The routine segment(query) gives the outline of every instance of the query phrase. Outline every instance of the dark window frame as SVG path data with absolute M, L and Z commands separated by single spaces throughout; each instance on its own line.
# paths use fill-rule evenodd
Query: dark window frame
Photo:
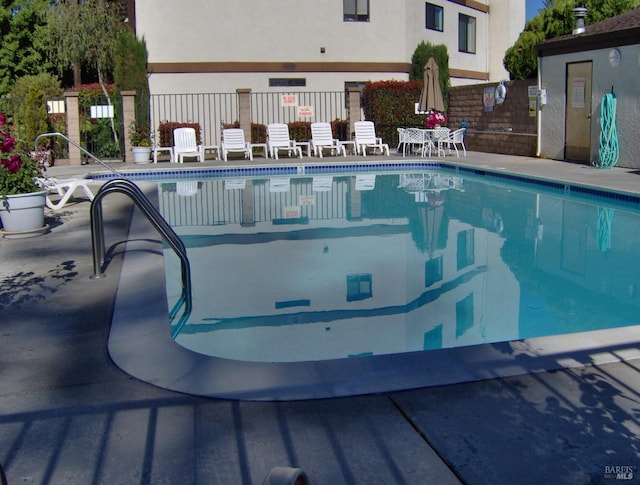
M 429 287 L 439 281 L 443 280 L 443 260 L 442 255 L 428 260 L 425 263 L 425 287 Z
M 477 18 L 461 13 L 459 13 L 458 28 L 458 50 L 463 53 L 476 54 L 477 44 Z
M 370 0 L 343 0 L 343 21 L 348 22 L 370 22 Z M 361 13 L 363 5 L 365 7 L 366 13 Z
M 306 78 L 269 78 L 269 87 L 306 87 Z
M 347 293 L 346 298 L 347 302 L 359 301 L 373 297 L 372 290 L 372 274 L 353 274 L 351 275 L 347 275 Z
M 441 32 L 443 32 L 444 28 L 444 8 L 439 5 L 427 2 L 425 4 L 425 25 L 426 29 Z

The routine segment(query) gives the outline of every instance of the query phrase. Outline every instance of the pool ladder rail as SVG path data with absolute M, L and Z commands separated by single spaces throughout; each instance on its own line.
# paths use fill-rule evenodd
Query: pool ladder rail
M 181 274 L 182 290 L 181 295 L 169 313 L 169 322 L 171 326 L 171 335 L 174 339 L 186 322 L 192 310 L 191 273 L 186 248 L 183 242 L 137 185 L 132 181 L 124 178 L 110 179 L 101 187 L 91 204 L 91 221 L 94 273 L 93 278 L 104 278 L 105 256 L 104 229 L 102 210 L 102 200 L 108 193 L 120 193 L 128 196 L 181 260 Z M 175 322 L 176 316 L 184 305 L 184 310 L 179 319 Z
M 117 177 L 106 182 L 100 189 L 92 201 L 90 211 L 91 223 L 94 274 L 92 279 L 98 279 L 106 276 L 104 272 L 106 260 L 105 256 L 104 227 L 102 205 L 102 200 L 108 193 L 120 193 L 126 195 L 132 200 L 147 219 L 180 259 L 182 288 L 181 296 L 169 312 L 169 322 L 172 327 L 171 334 L 174 339 L 188 319 L 192 311 L 191 273 L 185 245 L 179 237 L 156 208 L 138 186 L 119 172 L 63 134 L 58 132 L 38 134 L 35 140 L 35 149 L 37 150 L 39 139 L 47 137 L 60 137 L 77 148 L 88 157 L 114 173 Z M 178 313 L 184 305 L 184 310 L 178 321 L 174 322 Z

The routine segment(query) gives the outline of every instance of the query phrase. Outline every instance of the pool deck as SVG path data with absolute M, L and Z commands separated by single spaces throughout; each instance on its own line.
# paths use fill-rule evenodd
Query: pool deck
M 273 402 L 253 402 L 197 397 L 163 389 L 128 376 L 110 360 L 107 345 L 123 255 L 121 242 L 127 241 L 131 207 L 121 195 L 105 198 L 107 246 L 114 248 L 106 279 L 89 279 L 93 274 L 88 202 L 77 201 L 56 212 L 47 211 L 48 233 L 30 239 L 0 239 L 0 329 L 0 460 L 10 483 L 90 484 L 95 483 L 170 483 L 260 484 L 274 466 L 300 467 L 306 471 L 311 484 L 498 483 L 616 483 L 616 473 L 630 472 L 633 478 L 625 483 L 640 483 L 640 342 L 632 340 L 625 345 L 593 349 L 593 362 L 601 362 L 601 355 L 614 355 L 618 361 L 467 383 L 334 399 Z M 600 187 L 640 195 L 640 170 L 618 168 L 605 170 L 557 161 L 470 152 L 467 158 L 446 157 L 446 162 Z M 94 164 L 77 167 L 53 167 L 49 174 L 62 178 L 103 170 Z M 167 169 L 169 163 L 142 165 L 114 163 L 114 169 Z M 317 157 L 300 160 L 254 160 L 255 164 L 318 163 Z M 364 161 L 363 157 L 326 158 L 322 162 Z M 219 166 L 225 162 L 207 161 L 205 166 Z M 140 273 L 140 285 L 145 285 L 145 274 Z M 366 157 L 371 162 L 388 157 Z M 246 165 L 241 160 L 226 165 Z

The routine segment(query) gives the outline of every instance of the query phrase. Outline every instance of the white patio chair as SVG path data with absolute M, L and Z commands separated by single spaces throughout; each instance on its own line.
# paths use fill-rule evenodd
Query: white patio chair
M 389 156 L 389 149 L 388 144 L 383 143 L 382 138 L 376 136 L 374 123 L 370 121 L 360 121 L 354 123 L 355 131 L 355 140 L 358 153 L 360 153 L 366 157 L 366 148 L 380 149 L 383 154 L 386 151 L 387 156 Z
M 311 145 L 315 156 L 322 158 L 322 153 L 323 149 L 328 149 L 333 155 L 334 152 L 341 153 L 346 157 L 346 148 L 342 145 L 338 139 L 333 138 L 331 124 L 327 122 L 315 122 L 311 124 L 311 135 L 312 133 Z
M 296 145 L 295 142 L 290 139 L 289 130 L 287 125 L 282 123 L 275 123 L 267 125 L 267 141 L 269 152 L 272 158 L 278 159 L 278 152 L 283 150 L 287 152 L 289 156 L 298 154 L 299 158 L 303 156 L 301 147 Z
M 244 131 L 238 128 L 231 128 L 229 129 L 223 129 L 222 134 L 222 157 L 225 162 L 228 160 L 228 153 L 243 153 L 246 159 L 253 160 L 251 148 L 249 143 L 245 142 Z
M 404 153 L 405 145 L 406 129 L 404 128 L 397 128 L 398 136 L 399 142 L 398 140 L 397 152 L 399 153 L 402 147 L 403 155 Z
M 448 138 L 451 132 L 450 128 L 444 127 L 436 128 L 430 131 L 431 140 L 434 147 L 437 148 L 438 156 L 446 156 L 444 151 L 438 141 L 442 139 Z M 431 154 L 428 155 L 431 156 Z
M 197 145 L 195 128 L 184 127 L 174 129 L 173 135 L 174 139 L 173 154 L 174 160 L 178 163 L 183 163 L 185 157 L 196 157 L 200 162 L 204 162 L 204 150 L 202 149 L 202 145 Z
M 448 136 L 438 139 L 438 151 L 442 150 L 444 153 L 444 145 L 447 145 L 449 154 L 451 150 L 452 145 L 455 150 L 457 157 L 459 157 L 459 153 L 457 145 L 459 145 L 462 147 L 465 158 L 466 156 L 466 148 L 464 144 L 464 135 L 466 130 L 462 128 L 449 133 Z
M 428 132 L 422 129 L 414 128 L 407 128 L 405 134 L 404 141 L 405 141 L 403 153 L 403 157 L 406 156 L 407 147 L 411 153 L 412 148 L 419 147 L 420 156 L 424 157 L 428 148 L 430 157 L 431 153 L 432 142 Z
M 46 178 L 39 178 L 38 183 L 43 189 L 47 190 L 46 203 L 47 207 L 52 210 L 58 210 L 64 207 L 77 189 L 81 189 L 90 201 L 94 200 L 94 195 L 88 186 L 89 179 L 69 179 L 61 180 L 51 177 Z M 49 193 L 55 191 L 61 198 L 54 202 L 49 196 Z

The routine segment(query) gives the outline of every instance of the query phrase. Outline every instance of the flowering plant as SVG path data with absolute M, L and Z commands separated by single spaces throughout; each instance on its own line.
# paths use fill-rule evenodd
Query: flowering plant
M 129 134 L 131 145 L 134 147 L 147 147 L 151 146 L 149 125 L 145 124 L 137 124 L 136 121 L 131 121 L 129 128 Z
M 431 111 L 426 115 L 425 127 L 428 129 L 433 129 L 439 127 L 444 126 L 448 120 L 448 116 L 444 113 L 437 111 Z
M 0 112 L 0 194 L 6 206 L 6 195 L 12 195 L 25 194 L 42 190 L 38 185 L 37 180 L 41 175 L 41 171 L 36 161 L 20 153 L 16 149 L 16 140 L 11 133 L 11 128 L 7 123 L 6 116 Z

